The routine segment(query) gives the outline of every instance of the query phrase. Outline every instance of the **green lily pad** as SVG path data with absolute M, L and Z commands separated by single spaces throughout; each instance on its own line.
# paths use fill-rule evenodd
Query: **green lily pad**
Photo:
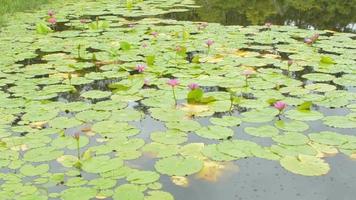
M 328 126 L 338 128 L 356 128 L 356 122 L 349 119 L 348 117 L 344 116 L 328 116 L 323 119 L 323 123 L 327 125 Z
M 145 200 L 174 200 L 174 198 L 170 193 L 161 191 L 151 191 L 147 193 L 150 195 L 145 197 Z
M 80 95 L 83 97 L 89 99 L 101 99 L 106 98 L 110 96 L 111 96 L 111 92 L 96 90 L 90 90 L 92 91 L 88 91 Z
M 155 182 L 159 179 L 160 175 L 158 173 L 150 171 L 135 171 L 131 173 L 127 176 L 127 181 L 133 184 L 147 184 Z
M 120 158 L 116 158 L 110 159 L 110 157 L 106 156 L 100 156 L 96 157 L 93 157 L 88 160 L 84 161 L 82 165 L 82 169 L 87 172 L 92 173 L 101 173 L 109 171 L 120 167 L 123 166 L 123 162 Z
M 312 133 L 307 136 L 312 140 L 312 141 L 323 144 L 329 145 L 333 145 L 338 146 L 343 144 L 347 142 L 347 138 L 342 135 L 335 132 L 325 131 L 323 131 L 319 133 Z
M 301 110 L 290 110 L 285 113 L 286 117 L 290 118 L 291 119 L 303 121 L 313 121 L 318 120 L 323 118 L 323 114 L 319 112 L 315 111 Z
M 214 124 L 214 125 L 223 126 L 228 126 L 226 127 L 232 126 L 236 126 L 240 124 L 241 123 L 241 119 L 237 118 L 238 117 L 228 116 L 224 116 L 221 118 L 210 118 L 210 122 Z
M 205 146 L 202 150 L 203 155 L 204 155 L 209 158 L 216 161 L 231 161 L 236 159 L 235 157 L 228 155 L 219 151 L 218 152 L 217 146 L 216 144 L 213 144 Z
M 56 118 L 55 118 L 49 122 L 49 125 L 54 128 L 62 129 L 71 128 L 81 125 L 82 123 L 74 118 L 58 117 Z
M 183 132 L 172 130 L 168 130 L 170 131 L 162 132 L 155 132 L 151 133 L 151 136 L 150 136 L 153 141 L 165 144 L 180 144 L 185 142 L 188 140 L 187 135 Z
M 171 176 L 185 176 L 193 174 L 199 172 L 203 167 L 203 163 L 201 160 L 194 158 L 187 158 L 175 156 L 172 157 L 164 158 L 156 162 L 155 167 L 158 172 Z
M 198 135 L 204 138 L 213 139 L 225 139 L 229 137 L 233 136 L 234 133 L 233 130 L 222 126 L 210 126 L 206 127 L 203 127 L 195 132 Z
M 23 175 L 28 176 L 35 176 L 40 175 L 46 173 L 49 169 L 49 165 L 47 164 L 43 164 L 36 166 L 34 166 L 30 164 L 27 164 L 23 166 L 20 169 L 20 171 Z
M 74 187 L 65 190 L 61 192 L 61 199 L 64 200 L 71 200 L 75 199 L 80 200 L 89 200 L 95 197 L 97 192 L 96 191 L 95 189 L 86 187 Z
M 285 157 L 280 160 L 280 164 L 287 170 L 293 173 L 302 175 L 307 176 L 320 176 L 324 175 L 328 173 L 330 169 L 329 165 L 323 160 L 319 158 L 312 156 L 302 155 L 300 155 L 296 157 L 288 156 Z
M 295 121 L 297 120 L 287 122 L 282 120 L 279 120 L 275 122 L 275 126 L 280 129 L 286 131 L 291 131 L 302 132 L 307 130 L 308 128 L 309 130 L 309 125 L 307 123 L 300 121 Z
M 271 137 L 279 134 L 279 133 L 278 129 L 274 128 L 275 127 L 268 125 L 264 125 L 266 126 L 254 127 L 247 127 L 243 130 L 247 133 L 254 136 L 261 137 Z
M 114 200 L 144 200 L 144 195 L 143 193 L 137 185 L 129 184 L 125 184 L 120 186 L 115 190 L 113 197 Z
M 300 133 L 294 132 L 288 132 L 283 135 L 281 135 L 273 136 L 272 139 L 277 142 L 282 144 L 289 145 L 301 145 L 305 144 L 309 141 L 308 137 Z

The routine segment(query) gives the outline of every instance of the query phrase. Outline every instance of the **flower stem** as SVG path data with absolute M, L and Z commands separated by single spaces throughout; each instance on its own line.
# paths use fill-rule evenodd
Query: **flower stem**
M 234 94 L 230 93 L 230 106 L 229 111 L 231 114 L 233 107 L 233 95 Z
M 173 88 L 172 86 L 173 96 L 175 102 L 175 106 L 177 106 L 177 100 L 175 90 L 174 86 Z
M 80 149 L 79 138 L 77 141 L 77 155 L 79 161 L 80 159 Z

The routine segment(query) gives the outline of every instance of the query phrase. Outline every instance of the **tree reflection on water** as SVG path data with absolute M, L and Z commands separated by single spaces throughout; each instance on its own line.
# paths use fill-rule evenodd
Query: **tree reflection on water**
M 285 25 L 295 25 L 299 27 L 306 28 L 326 29 L 349 32 L 356 32 L 356 0 L 195 0 L 196 3 L 202 7 L 194 9 L 186 13 L 172 13 L 167 15 L 167 17 L 183 20 L 215 22 L 221 23 L 227 25 L 260 25 L 266 22 L 270 22 L 274 24 Z

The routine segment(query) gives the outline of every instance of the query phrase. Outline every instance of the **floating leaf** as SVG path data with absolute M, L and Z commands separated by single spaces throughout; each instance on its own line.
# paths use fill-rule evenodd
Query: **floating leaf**
M 158 180 L 160 176 L 156 172 L 148 171 L 135 171 L 131 173 L 127 176 L 127 181 L 133 184 L 145 184 L 152 183 Z
M 234 134 L 232 130 L 228 128 L 220 126 L 207 126 L 209 127 L 204 127 L 196 131 L 196 134 L 202 137 L 210 139 L 225 139 L 232 136 Z
M 301 145 L 305 144 L 309 141 L 308 137 L 300 133 L 294 132 L 289 132 L 282 135 L 273 136 L 272 139 L 277 142 L 282 144 L 289 145 Z
M 193 174 L 199 172 L 203 167 L 203 163 L 201 160 L 194 158 L 186 158 L 175 156 L 172 157 L 164 158 L 156 162 L 155 167 L 157 171 L 163 174 L 169 175 L 172 176 L 185 176 Z
M 254 136 L 261 137 L 271 137 L 277 135 L 278 135 L 279 132 L 278 129 L 274 128 L 275 127 L 268 125 L 264 125 L 266 126 L 254 127 L 247 127 L 243 130 L 247 133 Z
M 319 158 L 312 156 L 302 155 L 300 155 L 296 157 L 288 156 L 285 157 L 280 160 L 281 165 L 287 170 L 293 173 L 302 175 L 307 176 L 319 176 L 324 175 L 328 173 L 330 169 L 329 165 L 323 160 Z

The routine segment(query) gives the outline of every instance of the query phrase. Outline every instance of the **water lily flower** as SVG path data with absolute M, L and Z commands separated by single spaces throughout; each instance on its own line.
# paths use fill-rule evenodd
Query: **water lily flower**
M 150 80 L 148 79 L 144 79 L 144 85 L 148 86 L 149 84 L 150 86 Z
M 310 39 L 314 42 L 318 39 L 320 35 L 318 34 L 314 34 Z
M 209 48 L 215 43 L 214 40 L 210 39 L 208 39 L 205 43 L 208 47 Z
M 293 60 L 289 59 L 291 60 L 288 60 L 287 65 L 288 63 L 288 70 L 287 68 L 288 72 L 288 75 L 290 75 L 290 67 L 293 63 Z
M 177 52 L 183 51 L 182 50 L 183 48 L 182 47 L 178 45 L 178 47 L 177 45 L 175 49 L 176 51 Z
M 158 32 L 154 32 L 156 31 L 152 32 L 151 31 L 151 35 L 156 38 L 158 36 Z
M 130 28 L 134 28 L 135 26 L 135 24 L 133 23 L 129 23 L 128 26 Z
M 175 107 L 177 104 L 177 100 L 175 92 L 175 87 L 179 85 L 179 80 L 177 79 L 169 79 L 167 82 L 167 84 L 171 86 L 172 87 L 173 97 L 175 103 Z
M 53 10 L 49 10 L 48 12 L 48 16 L 52 17 L 56 14 L 55 13 Z
M 141 45 L 143 48 L 147 48 L 149 46 L 145 43 L 141 43 L 143 44 Z
M 279 110 L 280 114 L 287 106 L 287 104 L 285 102 L 281 101 L 278 101 L 274 103 L 274 107 Z
M 243 71 L 242 74 L 243 75 L 245 76 L 245 85 L 247 88 L 248 84 L 248 78 L 252 75 L 256 73 L 257 72 L 253 69 L 247 69 Z
M 202 30 L 206 28 L 208 25 L 208 23 L 206 22 L 201 22 L 203 23 L 199 23 L 198 26 L 198 30 Z
M 272 23 L 268 22 L 264 24 L 266 25 L 265 26 L 269 29 L 271 27 Z
M 140 73 L 144 72 L 146 68 L 147 67 L 143 64 L 138 64 L 135 69 Z
M 195 83 L 191 83 L 188 85 L 189 89 L 194 90 L 199 88 L 199 84 Z
M 179 85 L 179 83 L 180 83 L 178 79 L 169 79 L 167 82 L 167 84 L 171 86 L 171 87 L 175 87 Z
M 53 25 L 55 25 L 57 22 L 56 18 L 52 17 L 48 19 L 48 22 Z
M 314 34 L 313 36 L 309 38 L 305 38 L 304 41 L 306 44 L 310 45 L 316 42 L 318 39 L 320 35 L 318 34 Z
M 291 66 L 293 64 L 293 60 L 288 60 L 288 66 Z
M 73 137 L 74 139 L 79 140 L 80 136 L 80 132 L 76 132 Z
M 246 76 L 250 76 L 256 73 L 256 71 L 252 69 L 247 69 L 243 71 L 242 74 L 242 75 Z
M 86 19 L 80 19 L 80 23 L 84 24 L 90 22 Z
M 305 38 L 304 40 L 304 44 L 305 43 L 309 45 L 313 43 L 312 39 L 308 38 Z

